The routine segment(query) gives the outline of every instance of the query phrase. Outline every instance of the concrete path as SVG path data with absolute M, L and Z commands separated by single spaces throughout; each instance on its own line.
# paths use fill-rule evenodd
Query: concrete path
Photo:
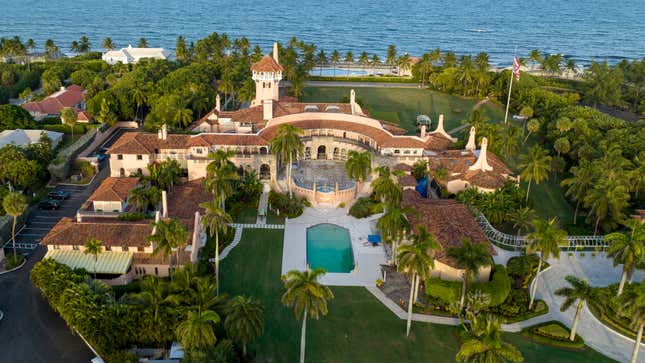
M 232 243 L 225 248 L 221 253 L 219 256 L 220 261 L 227 257 L 231 250 L 237 246 L 241 240 L 241 239 L 243 232 L 243 228 L 236 228 L 235 234 Z M 212 258 L 213 262 L 216 259 Z
M 231 227 L 236 228 L 245 228 L 264 229 L 285 229 L 284 225 L 274 224 L 247 224 L 237 223 L 233 223 L 228 225 Z
M 258 213 L 257 217 L 256 224 L 266 224 L 266 220 L 268 211 L 268 201 L 269 193 L 267 192 L 263 192 L 260 197 L 259 200 L 258 209 Z

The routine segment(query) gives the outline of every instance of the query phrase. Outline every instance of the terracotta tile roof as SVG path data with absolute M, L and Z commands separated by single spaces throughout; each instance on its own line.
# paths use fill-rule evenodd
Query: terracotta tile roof
M 446 256 L 447 248 L 460 246 L 462 238 L 469 238 L 475 243 L 486 243 L 492 256 L 496 254 L 495 250 L 485 236 L 469 210 L 462 204 L 450 199 L 434 200 L 421 198 L 416 191 L 407 189 L 403 193 L 403 198 L 402 205 L 416 210 L 419 214 L 412 214 L 408 215 L 411 225 L 416 229 L 417 224 L 425 227 L 428 232 L 432 233 L 443 248 L 437 252 L 436 259 L 451 266 L 456 267 L 455 262 Z
M 421 140 L 416 137 L 412 136 L 392 136 L 379 145 L 382 147 L 388 147 L 411 148 L 419 148 L 423 149 L 425 147 L 425 143 Z
M 269 55 L 265 55 L 261 60 L 251 65 L 251 70 L 257 72 L 280 72 L 284 70 L 284 69 L 273 57 Z
M 450 173 L 465 173 L 471 165 L 475 162 L 476 158 L 472 152 L 460 150 L 444 150 L 434 156 L 428 157 L 428 163 L 430 171 L 435 171 L 441 168 L 445 168 Z
M 110 154 L 152 154 L 164 149 L 183 149 L 187 148 L 188 142 L 191 136 L 182 134 L 168 134 L 166 140 L 159 139 L 157 133 L 130 132 L 126 132 L 110 147 L 107 153 Z
M 145 265 L 149 264 L 156 265 L 170 265 L 171 258 L 173 262 L 173 265 L 177 266 L 177 262 L 183 264 L 190 261 L 190 253 L 182 249 L 179 252 L 179 261 L 177 261 L 176 252 L 174 253 L 164 261 L 161 253 L 154 255 L 147 253 L 135 252 L 133 255 L 133 265 Z
M 394 166 L 393 169 L 396 170 L 407 172 L 408 172 L 412 171 L 412 166 L 403 163 L 399 163 Z
M 206 134 L 202 134 L 192 137 L 186 146 L 201 146 L 218 145 L 263 146 L 269 145 L 269 142 L 261 136 L 254 134 L 213 134 L 210 133 Z
M 452 177 L 451 179 L 460 179 L 469 181 L 473 185 L 483 188 L 488 189 L 497 189 L 503 187 L 507 179 L 506 177 L 500 174 L 494 170 L 492 171 L 484 171 L 480 170 L 470 170 L 460 175 Z
M 400 127 L 390 122 L 384 121 L 380 121 L 383 126 L 383 128 L 395 135 L 405 135 L 407 132 L 407 130 Z
M 489 165 L 493 167 L 493 171 L 500 174 L 504 174 L 508 175 L 512 173 L 512 172 L 506 165 L 498 156 L 493 153 L 489 151 L 488 151 L 486 157 L 487 155 L 487 161 Z
M 87 200 L 89 201 L 113 201 L 124 202 L 127 198 L 129 191 L 136 187 L 139 180 L 139 177 L 107 177 Z
M 100 240 L 103 245 L 115 246 L 144 247 L 149 245 L 145 238 L 151 233 L 150 221 L 126 222 L 122 221 L 106 220 L 102 222 L 84 222 L 78 223 L 74 220 L 65 216 L 58 222 L 42 240 L 41 243 L 45 245 L 83 245 L 91 238 L 96 238 Z
M 427 139 L 425 142 L 425 149 L 429 150 L 438 151 L 442 151 L 448 149 L 453 142 L 454 141 L 450 140 L 443 136 L 438 134 L 427 135 Z
M 403 176 L 398 178 L 399 180 L 399 184 L 403 187 L 416 187 L 417 183 L 416 179 L 414 176 L 410 175 L 405 175 Z
M 388 140 L 392 137 L 387 131 L 368 125 L 354 122 L 333 120 L 313 120 L 304 120 L 291 122 L 290 124 L 301 129 L 334 129 L 354 132 L 362 134 L 370 137 L 380 144 Z M 258 132 L 261 136 L 270 141 L 277 133 L 278 125 L 274 126 L 268 127 Z
M 212 195 L 205 190 L 202 185 L 203 179 L 196 179 L 181 185 L 176 185 L 172 192 L 168 193 L 168 216 L 171 218 L 190 219 L 194 219 L 195 212 L 198 211 L 203 215 L 203 209 L 199 205 L 200 203 L 212 200 L 213 199 Z
M 74 107 L 83 101 L 85 97 L 83 88 L 76 85 L 72 85 L 62 90 L 56 92 L 39 102 L 29 102 L 22 105 L 25 110 L 32 112 L 37 112 L 45 114 L 59 114 L 61 109 L 67 107 Z

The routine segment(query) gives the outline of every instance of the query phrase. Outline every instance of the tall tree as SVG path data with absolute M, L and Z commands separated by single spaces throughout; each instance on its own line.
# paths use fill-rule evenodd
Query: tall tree
M 238 178 L 235 166 L 229 159 L 235 154 L 233 150 L 218 149 L 214 152 L 210 152 L 208 156 L 211 161 L 206 168 L 206 177 L 204 180 L 204 185 L 207 190 L 211 192 L 224 211 L 226 210 L 225 205 L 226 199 L 232 195 L 234 191 L 234 183 Z
M 233 222 L 231 216 L 224 211 L 220 206 L 220 204 L 217 199 L 212 200 L 214 201 L 201 203 L 199 207 L 204 208 L 205 212 L 201 221 L 202 225 L 205 226 L 210 236 L 215 236 L 215 275 L 217 292 L 219 295 L 219 235 L 220 231 L 225 234 L 228 230 L 228 224 Z
M 584 202 L 585 206 L 590 208 L 590 217 L 595 217 L 594 235 L 597 232 L 601 222 L 603 222 L 603 227 L 608 229 L 614 227 L 619 221 L 623 220 L 625 216 L 624 212 L 629 203 L 630 197 L 627 186 L 624 183 L 625 180 L 602 179 L 595 182 L 591 190 L 585 197 Z
M 185 38 L 181 35 L 177 38 L 176 42 L 175 51 L 177 60 L 182 61 L 187 61 L 189 58 L 189 52 L 186 43 Z
M 147 237 L 147 241 L 153 243 L 153 256 L 161 254 L 163 262 L 176 251 L 177 260 L 179 263 L 179 253 L 181 248 L 188 239 L 188 233 L 184 226 L 180 223 L 178 219 L 174 218 L 169 220 L 161 220 L 158 222 L 153 222 L 151 225 L 155 232 L 155 233 Z M 173 269 L 173 262 L 170 258 L 170 275 L 172 281 L 173 277 L 172 271 Z
M 389 45 L 387 50 L 386 59 L 387 64 L 391 67 L 391 68 L 395 66 L 397 58 L 397 50 L 395 45 Z
M 402 208 L 398 205 L 394 204 L 387 204 L 383 215 L 377 220 L 377 227 L 381 232 L 385 241 L 392 244 L 393 261 L 396 266 L 398 260 L 397 257 L 398 246 L 410 229 L 410 224 L 406 214 L 415 212 L 413 209 L 407 208 Z
M 61 110 L 60 116 L 61 120 L 64 124 L 69 126 L 71 131 L 72 136 L 72 140 L 74 137 L 74 126 L 77 121 L 78 115 L 76 111 L 72 108 L 70 107 L 66 107 Z
M 237 341 L 242 341 L 242 356 L 246 358 L 247 350 L 247 343 L 251 340 L 260 337 L 263 333 L 264 329 L 263 310 L 262 304 L 257 300 L 251 297 L 246 297 L 239 294 L 231 300 L 228 307 L 226 317 L 224 321 L 224 326 L 229 337 Z
M 88 37 L 84 35 L 79 38 L 78 45 L 78 52 L 81 53 L 85 53 L 90 51 L 91 49 L 91 44 Z
M 538 268 L 532 286 L 530 297 L 529 309 L 532 308 L 536 293 L 543 262 L 552 257 L 558 259 L 560 255 L 560 247 L 567 244 L 566 232 L 556 227 L 556 217 L 548 220 L 537 219 L 533 221 L 533 232 L 527 236 L 526 253 L 539 253 L 539 259 Z
M 91 254 L 94 259 L 94 269 L 93 274 L 96 279 L 98 256 L 102 252 L 101 241 L 95 238 L 91 238 L 86 241 L 84 248 L 84 254 L 89 254 L 90 256 Z
M 621 102 L 622 86 L 624 78 L 621 70 L 617 67 L 610 67 L 606 61 L 602 63 L 592 62 L 591 66 L 585 71 L 584 78 L 587 82 L 587 88 L 584 94 L 585 101 L 596 106 L 600 104 L 611 106 L 617 105 Z
M 381 166 L 375 169 L 379 176 L 371 182 L 371 187 L 376 198 L 383 203 L 390 205 L 399 205 L 402 198 L 402 189 L 400 185 L 394 181 L 393 176 L 398 176 L 402 174 L 397 171 L 393 171 L 387 166 Z
M 142 37 L 141 37 L 138 42 L 137 48 L 148 48 L 148 42 L 146 38 Z
M 464 271 L 462 275 L 462 291 L 460 301 L 460 308 L 463 308 L 467 289 L 468 280 L 476 278 L 480 269 L 487 266 L 491 266 L 492 262 L 487 243 L 473 243 L 470 239 L 466 238 L 461 241 L 461 246 L 457 247 L 450 247 L 447 252 L 447 256 L 454 259 L 458 267 Z
M 513 227 L 517 232 L 517 236 L 521 235 L 522 230 L 526 230 L 527 228 L 531 226 L 531 222 L 535 219 L 535 214 L 534 210 L 527 206 L 521 208 L 517 208 L 508 213 L 508 219 L 513 223 Z
M 574 341 L 580 316 L 580 312 L 582 309 L 584 303 L 589 300 L 595 298 L 595 294 L 593 288 L 587 283 L 586 279 L 582 280 L 574 276 L 569 275 L 564 278 L 569 283 L 570 287 L 563 287 L 556 290 L 554 295 L 565 297 L 565 300 L 559 309 L 563 312 L 567 310 L 577 301 L 578 301 L 575 312 L 573 323 L 569 337 L 570 341 Z
M 631 317 L 631 327 L 637 331 L 637 333 L 630 363 L 636 363 L 638 360 L 638 356 L 645 324 L 645 284 L 642 283 L 637 285 L 631 290 L 629 294 L 623 295 L 621 308 L 624 313 L 628 313 Z
M 198 311 L 189 311 L 186 319 L 179 324 L 176 329 L 176 335 L 185 350 L 191 353 L 191 357 L 196 358 L 195 361 L 205 361 L 206 356 L 204 351 L 208 348 L 214 346 L 217 340 L 214 329 L 214 325 L 220 322 L 220 317 L 216 312 L 209 310 L 200 312 Z
M 345 170 L 348 177 L 355 180 L 359 184 L 366 181 L 372 168 L 371 167 L 371 152 L 368 151 L 362 152 L 351 150 L 348 153 L 347 161 L 345 163 Z M 361 188 L 357 185 L 356 191 L 358 192 Z
M 572 198 L 576 201 L 576 205 L 573 222 L 575 226 L 577 223 L 577 216 L 581 202 L 583 202 L 588 192 L 593 185 L 595 173 L 592 164 L 583 160 L 576 166 L 571 167 L 570 171 L 572 175 L 570 178 L 562 180 L 561 186 L 565 188 L 565 195 Z
M 363 51 L 360 55 L 358 59 L 359 63 L 363 66 L 363 70 L 365 73 L 367 65 L 369 64 L 369 56 L 367 52 Z
M 526 196 L 526 201 L 528 201 L 531 185 L 533 181 L 537 184 L 548 178 L 549 173 L 551 170 L 551 158 L 546 151 L 540 145 L 535 145 L 529 149 L 529 153 L 520 155 L 520 162 L 519 166 L 520 170 L 520 175 L 524 180 L 528 180 Z
M 608 257 L 612 257 L 614 266 L 621 264 L 623 265 L 621 278 L 617 294 L 618 297 L 622 294 L 626 280 L 629 276 L 631 282 L 636 266 L 645 260 L 645 225 L 642 223 L 633 219 L 630 219 L 624 222 L 628 230 L 624 232 L 617 232 L 611 233 L 605 236 L 604 240 L 610 244 L 608 251 Z
M 411 326 L 412 308 L 416 300 L 415 296 L 418 289 L 420 280 L 424 281 L 430 277 L 430 270 L 434 268 L 434 251 L 439 249 L 440 245 L 432 235 L 426 231 L 423 226 L 419 226 L 418 231 L 413 238 L 414 243 L 401 245 L 398 249 L 397 254 L 399 257 L 399 262 L 398 267 L 399 271 L 406 272 L 410 277 L 410 295 L 408 305 L 408 316 L 406 330 L 406 336 L 409 336 Z
M 307 317 L 309 316 L 314 319 L 318 320 L 321 315 L 325 316 L 328 312 L 327 302 L 335 297 L 330 289 L 318 281 L 325 273 L 325 269 L 316 269 L 314 270 L 300 271 L 292 270 L 282 277 L 283 282 L 286 290 L 281 299 L 282 303 L 288 307 L 293 307 L 297 320 L 302 316 L 302 321 L 300 351 L 300 363 L 304 363 L 305 359 L 306 327 Z
M 114 43 L 110 37 L 106 37 L 103 41 L 102 43 L 102 47 L 107 51 L 110 51 L 115 49 L 116 47 Z
M 354 57 L 353 52 L 349 51 L 348 51 L 345 56 L 344 59 L 347 69 L 347 73 L 348 77 L 350 73 L 350 68 L 352 64 L 354 61 Z
M 330 60 L 332 64 L 333 68 L 333 76 L 335 77 L 336 72 L 336 68 L 340 60 L 340 55 L 338 51 L 339 50 L 334 50 L 331 55 Z
M 27 208 L 27 204 L 25 196 L 21 193 L 17 192 L 10 192 L 4 196 L 3 203 L 3 208 L 6 214 L 13 217 L 12 228 L 12 244 L 14 259 L 15 259 L 17 255 L 16 250 L 15 234 L 15 230 L 17 222 L 17 218 L 23 214 Z
M 287 163 L 287 185 L 290 197 L 293 197 L 292 186 L 292 168 L 294 160 L 297 160 L 303 154 L 304 148 L 299 136 L 303 134 L 302 130 L 292 125 L 286 124 L 282 124 L 278 126 L 278 133 L 271 141 L 271 149 L 277 154 L 279 159 L 284 163 Z

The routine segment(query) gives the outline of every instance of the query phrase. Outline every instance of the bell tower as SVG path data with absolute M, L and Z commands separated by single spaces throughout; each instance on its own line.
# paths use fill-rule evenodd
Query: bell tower
M 273 51 L 273 55 L 265 55 L 259 62 L 255 63 L 251 66 L 252 78 L 255 82 L 256 90 L 256 95 L 254 101 L 252 102 L 252 106 L 262 105 L 265 100 L 278 101 L 279 97 L 279 84 L 282 79 L 283 68 L 278 61 L 278 44 L 274 42 Z

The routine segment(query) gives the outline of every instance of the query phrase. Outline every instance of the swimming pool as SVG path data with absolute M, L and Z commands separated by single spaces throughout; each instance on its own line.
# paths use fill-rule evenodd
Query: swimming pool
M 352 271 L 354 267 L 354 261 L 349 231 L 345 228 L 332 224 L 319 224 L 314 226 L 307 228 L 307 262 L 311 269 L 319 268 L 323 268 L 328 272 L 343 273 L 347 273 Z

